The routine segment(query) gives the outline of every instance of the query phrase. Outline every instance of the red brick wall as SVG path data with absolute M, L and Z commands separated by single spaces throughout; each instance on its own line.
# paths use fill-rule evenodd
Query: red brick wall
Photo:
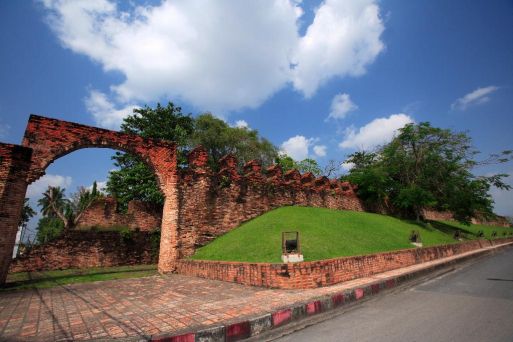
M 137 201 L 129 201 L 127 213 L 118 212 L 117 203 L 115 199 L 111 197 L 106 197 L 97 200 L 83 213 L 77 224 L 77 229 L 95 226 L 101 229 L 116 226 L 126 226 L 133 230 L 138 229 L 142 231 L 151 231 L 160 227 L 162 216 L 162 208 L 153 207 L 143 202 Z
M 346 281 L 421 263 L 474 250 L 491 245 L 489 240 L 478 240 L 454 244 L 405 250 L 352 257 L 348 257 L 319 261 L 283 264 L 232 262 L 185 260 L 178 261 L 177 272 L 181 274 L 256 286 L 289 289 L 312 288 L 331 285 Z M 507 242 L 513 242 L 513 238 L 498 240 L 502 243 Z
M 147 139 L 140 136 L 127 134 L 39 116 L 31 114 L 24 136 L 22 145 L 32 150 L 32 156 L 29 170 L 26 179 L 29 183 L 34 181 L 43 175 L 48 165 L 60 157 L 79 149 L 91 147 L 111 148 L 131 153 L 140 157 L 154 172 L 160 188 L 165 197 L 161 231 L 161 241 L 159 263 L 159 271 L 163 273 L 173 271 L 179 254 L 178 245 L 178 185 L 176 144 L 172 142 L 154 139 Z
M 453 215 L 451 212 L 447 211 L 438 211 L 431 209 L 424 209 L 422 215 L 423 213 L 424 218 L 428 220 L 443 221 L 448 221 L 453 220 Z
M 202 148 L 196 148 L 189 156 L 189 168 L 182 172 L 179 184 L 179 218 L 180 258 L 192 255 L 197 247 L 208 243 L 215 238 L 235 228 L 244 222 L 279 207 L 292 205 L 363 211 L 363 205 L 354 192 L 355 187 L 345 182 L 330 180 L 325 177 L 316 178 L 310 173 L 302 175 L 295 170 L 283 174 L 280 167 L 275 165 L 263 171 L 257 161 L 250 161 L 243 168 L 243 172 L 238 172 L 236 159 L 232 156 L 225 156 L 221 161 L 221 170 L 214 174 L 207 166 L 208 156 Z
M 5 282 L 10 261 L 11 261 L 13 248 L 23 205 L 27 186 L 26 177 L 30 166 L 31 150 L 20 146 L 0 143 L 0 285 Z
M 37 271 L 76 268 L 99 267 L 155 263 L 158 259 L 152 250 L 150 234 L 145 232 L 133 233 L 131 240 L 124 241 L 117 232 L 99 231 L 70 231 L 65 235 L 44 245 L 33 247 L 27 254 L 13 260 L 8 272 Z

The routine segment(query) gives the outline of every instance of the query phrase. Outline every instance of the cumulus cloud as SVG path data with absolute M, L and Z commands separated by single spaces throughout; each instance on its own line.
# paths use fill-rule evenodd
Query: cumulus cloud
M 378 118 L 359 128 L 351 127 L 348 128 L 345 133 L 345 139 L 338 146 L 342 148 L 357 148 L 365 150 L 368 150 L 390 141 L 394 136 L 397 130 L 414 121 L 410 116 L 400 113 L 402 114 L 393 114 L 386 118 Z
M 98 181 L 96 182 L 97 186 L 97 190 L 101 192 L 104 192 L 106 189 L 107 185 L 107 181 L 105 180 L 103 181 Z M 91 184 L 91 185 L 86 188 L 91 191 L 93 187 L 93 184 Z
M 384 28 L 376 1 L 368 0 L 349 1 L 345 0 L 325 0 L 317 10 L 313 22 L 308 28 L 305 36 L 300 38 L 297 50 L 294 56 L 295 67 L 293 71 L 293 83 L 296 89 L 300 90 L 307 97 L 312 96 L 321 84 L 334 76 L 358 76 L 365 73 L 367 65 L 373 62 L 380 52 L 384 49 L 384 45 L 380 38 Z
M 105 94 L 96 90 L 91 90 L 88 96 L 84 101 L 87 109 L 93 116 L 97 124 L 106 128 L 118 129 L 120 126 L 124 118 L 130 114 L 132 114 L 134 109 L 139 107 L 134 105 L 129 105 L 122 108 L 116 108 L 114 104 L 110 102 Z
M 498 90 L 500 88 L 496 86 L 490 86 L 486 87 L 482 87 L 475 90 L 471 92 L 456 100 L 451 106 L 451 110 L 459 110 L 463 111 L 470 107 L 488 102 L 490 99 L 489 95 Z
M 48 186 L 67 188 L 72 184 L 72 177 L 68 176 L 56 175 L 51 174 L 47 174 L 42 177 L 33 183 L 28 186 L 27 191 L 27 197 L 32 198 L 40 198 L 42 194 L 47 190 Z
M 350 112 L 355 110 L 359 107 L 353 103 L 349 95 L 350 94 L 342 93 L 334 96 L 333 100 L 332 100 L 330 112 L 328 118 L 339 119 L 343 119 Z
M 241 128 L 249 128 L 249 127 L 248 123 L 244 120 L 237 120 L 234 125 L 234 127 Z
M 289 156 L 295 160 L 299 161 L 309 157 L 309 147 L 313 144 L 315 139 L 311 138 L 307 138 L 301 135 L 297 135 L 290 138 L 281 144 L 281 150 Z
M 327 147 L 324 145 L 315 145 L 313 148 L 314 154 L 319 157 L 323 157 L 326 156 L 327 152 Z
M 345 172 L 346 170 L 346 172 L 351 170 L 355 165 L 354 163 L 348 162 L 345 162 L 341 163 L 341 167 Z
M 119 71 L 125 78 L 123 83 L 111 85 L 110 102 L 117 103 L 113 110 L 105 105 L 96 111 L 94 106 L 89 107 L 98 120 L 109 126 L 120 120 L 119 107 L 162 99 L 185 100 L 200 109 L 221 112 L 257 107 L 281 88 L 290 83 L 307 96 L 312 96 L 323 82 L 333 77 L 356 76 L 363 74 L 366 68 L 384 48 L 380 36 L 384 28 L 375 0 L 325 0 L 317 10 L 313 22 L 308 28 L 304 37 L 300 37 L 298 29 L 302 10 L 299 0 L 237 1 L 165 0 L 155 5 L 127 5 L 127 9 L 121 10 L 114 2 L 107 0 L 42 0 L 48 14 L 48 21 L 63 46 L 78 54 L 85 55 L 101 65 L 105 71 Z M 92 92 L 93 99 L 102 102 L 102 97 Z

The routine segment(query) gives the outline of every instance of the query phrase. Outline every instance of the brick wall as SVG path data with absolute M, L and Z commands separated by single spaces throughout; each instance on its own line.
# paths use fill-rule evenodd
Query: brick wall
M 30 166 L 31 150 L 20 146 L 0 143 L 0 285 L 4 283 L 6 278 L 8 269 L 12 256 L 12 252 L 23 205 L 27 186 L 26 177 Z
M 130 201 L 128 205 L 128 209 L 126 213 L 119 212 L 117 203 L 115 199 L 111 197 L 107 197 L 96 200 L 83 214 L 77 224 L 77 229 L 95 226 L 100 229 L 104 228 L 108 228 L 116 226 L 125 226 L 134 230 L 138 229 L 142 231 L 150 231 L 160 227 L 162 216 L 162 208 L 151 206 L 143 202 L 137 201 Z
M 119 233 L 110 231 L 70 231 L 65 235 L 44 245 L 36 246 L 24 255 L 13 260 L 8 272 L 37 271 L 76 268 L 99 267 L 155 263 L 158 257 L 152 249 L 150 235 L 146 232 L 132 233 L 132 238 L 128 240 L 122 239 Z
M 362 203 L 355 194 L 355 187 L 348 183 L 322 177 L 316 178 L 310 173 L 302 175 L 295 169 L 284 174 L 279 166 L 274 165 L 263 171 L 257 160 L 249 161 L 239 172 L 236 158 L 228 154 L 220 160 L 220 172 L 214 173 L 207 167 L 208 155 L 200 146 L 189 154 L 189 168 L 182 170 L 179 185 L 179 220 L 180 258 L 192 255 L 197 247 L 207 244 L 215 238 L 235 228 L 244 222 L 276 208 L 289 205 L 304 206 L 363 211 Z
M 302 289 L 333 285 L 342 282 L 417 264 L 467 252 L 492 245 L 489 240 L 477 240 L 468 242 L 422 248 L 411 249 L 360 256 L 339 258 L 327 260 L 284 264 L 260 263 L 208 261 L 186 260 L 179 260 L 176 271 L 181 274 L 237 283 L 247 285 L 275 288 L 292 289 Z M 495 240 L 494 243 L 513 242 L 513 238 Z
M 448 211 L 438 211 L 431 209 L 423 209 L 422 214 L 426 220 L 445 221 L 450 221 L 454 219 L 452 213 Z

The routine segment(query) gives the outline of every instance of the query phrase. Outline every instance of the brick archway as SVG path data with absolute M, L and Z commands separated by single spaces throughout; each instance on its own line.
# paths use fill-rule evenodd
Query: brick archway
M 69 122 L 38 116 L 31 114 L 23 140 L 22 146 L 6 144 L 0 144 L 0 284 L 4 284 L 10 262 L 22 206 L 26 191 L 27 185 L 44 175 L 46 168 L 55 160 L 76 150 L 90 147 L 115 149 L 138 155 L 151 167 L 156 175 L 161 190 L 165 197 L 162 220 L 159 262 L 158 268 L 162 274 L 174 270 L 178 254 L 177 247 L 178 203 L 176 143 L 150 139 L 145 139 L 141 137 Z

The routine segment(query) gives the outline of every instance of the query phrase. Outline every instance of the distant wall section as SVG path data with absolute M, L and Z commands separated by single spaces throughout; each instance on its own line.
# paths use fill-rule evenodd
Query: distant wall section
M 111 197 L 106 197 L 94 201 L 91 205 L 82 215 L 77 224 L 77 229 L 95 227 L 100 229 L 114 227 L 125 226 L 133 230 L 138 229 L 142 231 L 151 231 L 157 229 L 161 226 L 162 216 L 162 208 L 151 206 L 146 203 L 139 201 L 130 201 L 128 204 L 128 210 L 125 212 L 119 212 L 117 201 Z

